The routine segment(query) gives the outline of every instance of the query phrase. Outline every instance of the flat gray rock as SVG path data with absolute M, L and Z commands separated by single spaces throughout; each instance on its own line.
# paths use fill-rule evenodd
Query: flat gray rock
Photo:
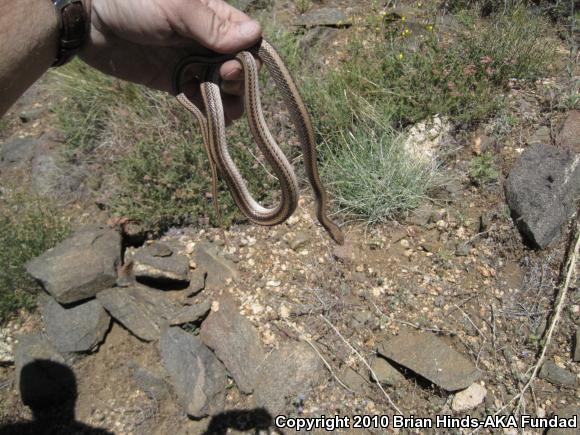
M 206 290 L 220 290 L 226 285 L 228 281 L 235 281 L 239 274 L 237 267 L 232 261 L 226 259 L 218 254 L 218 248 L 209 242 L 199 244 L 194 253 L 194 258 L 196 267 L 192 274 L 192 282 L 203 283 Z M 201 289 L 197 288 L 191 291 L 198 291 Z
M 171 326 L 182 325 L 187 323 L 191 323 L 196 322 L 203 318 L 211 309 L 211 302 L 207 300 L 197 304 L 183 307 L 177 311 L 170 321 Z
M 76 385 L 72 370 L 65 365 L 64 358 L 51 346 L 46 338 L 40 334 L 34 334 L 18 337 L 18 343 L 15 347 L 15 370 L 16 378 L 15 385 L 19 386 L 19 389 L 23 403 L 28 406 L 53 405 L 63 400 L 71 397 L 71 387 Z
M 121 236 L 115 231 L 105 227 L 89 226 L 80 230 L 59 244 L 28 263 L 26 267 L 27 272 L 40 282 L 47 291 L 59 302 L 63 304 L 69 304 L 94 297 L 98 292 L 115 284 L 117 278 L 116 267 L 120 264 L 121 252 Z
M 481 377 L 474 365 L 464 356 L 449 346 L 442 340 L 433 334 L 427 333 L 408 332 L 384 342 L 378 346 L 378 352 L 385 357 L 427 379 L 447 391 L 451 392 L 467 388 Z
M 575 210 L 575 202 L 580 196 L 580 155 L 575 154 L 569 150 L 564 150 L 548 145 L 535 145 L 530 147 L 523 153 L 510 172 L 505 186 L 506 198 L 516 225 L 528 243 L 535 247 L 544 248 L 559 238 L 566 223 Z
M 349 25 L 348 17 L 340 10 L 335 8 L 321 8 L 316 10 L 310 11 L 301 15 L 295 20 L 294 25 L 304 27 L 324 26 L 335 27 L 345 27 Z
M 405 377 L 397 370 L 387 361 L 383 358 L 379 357 L 375 357 L 371 362 L 371 367 L 376 375 L 379 382 L 383 385 L 394 386 L 398 385 L 405 380 Z M 370 372 L 369 375 L 369 379 L 374 382 L 376 381 Z
M 121 288 L 116 287 L 97 293 L 97 299 L 112 316 L 136 336 L 145 341 L 151 341 L 159 339 L 162 331 L 181 309 L 181 305 L 169 297 L 162 291 L 140 286 Z
M 30 137 L 18 138 L 12 138 L 3 143 L 0 148 L 0 170 L 5 170 L 18 168 L 30 163 L 35 153 L 36 148 L 38 145 L 38 139 L 28 136 Z
M 160 341 L 160 350 L 163 364 L 169 376 L 173 387 L 186 413 L 194 418 L 200 418 L 210 415 L 216 415 L 224 410 L 225 403 L 226 373 L 224 367 L 210 350 L 203 344 L 199 338 L 177 327 L 172 327 L 165 330 Z
M 200 337 L 205 344 L 214 351 L 216 355 L 223 363 L 235 381 L 240 391 L 247 393 L 252 393 L 256 381 L 257 371 L 266 356 L 257 330 L 250 321 L 239 313 L 239 307 L 231 295 L 227 294 L 220 298 L 207 318 L 202 322 Z
M 288 342 L 269 354 L 259 370 L 254 392 L 255 406 L 266 408 L 273 415 L 282 414 L 287 409 L 287 405 L 300 394 L 306 394 L 308 390 L 321 381 L 324 371 L 323 363 L 309 345 L 303 342 Z
M 52 296 L 45 295 L 40 301 L 41 311 L 48 338 L 58 351 L 63 353 L 72 352 L 84 352 L 92 350 L 104 339 L 110 324 L 110 317 L 99 301 L 94 299 L 71 308 L 62 307 Z
M 133 273 L 137 279 L 145 279 L 162 281 L 189 282 L 189 262 L 186 256 L 177 254 L 166 244 L 155 242 L 136 251 L 133 257 Z
M 546 361 L 543 365 L 539 377 L 553 384 L 569 387 L 575 387 L 578 383 L 576 375 L 564 368 L 560 367 L 551 361 Z

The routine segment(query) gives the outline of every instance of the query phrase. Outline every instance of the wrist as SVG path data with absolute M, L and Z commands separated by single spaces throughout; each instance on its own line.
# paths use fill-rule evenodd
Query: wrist
M 60 66 L 66 64 L 78 52 L 81 47 L 88 39 L 90 30 L 91 0 L 51 0 L 56 11 L 58 22 L 58 31 L 59 33 L 57 54 L 52 66 Z

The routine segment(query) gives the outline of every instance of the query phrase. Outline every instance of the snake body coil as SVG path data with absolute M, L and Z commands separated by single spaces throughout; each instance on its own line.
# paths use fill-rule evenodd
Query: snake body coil
M 326 212 L 328 201 L 326 192 L 318 175 L 316 146 L 314 132 L 308 111 L 288 70 L 273 46 L 262 39 L 259 44 L 252 48 L 234 55 L 219 55 L 208 57 L 190 56 L 182 60 L 175 69 L 173 80 L 173 90 L 178 101 L 196 117 L 201 129 L 205 147 L 209 157 L 212 174 L 212 189 L 215 199 L 217 192 L 217 168 L 224 179 L 237 205 L 245 216 L 254 223 L 261 225 L 277 225 L 289 218 L 296 209 L 298 202 L 298 183 L 292 167 L 290 163 L 273 138 L 268 128 L 261 108 L 257 68 L 254 56 L 258 57 L 270 72 L 288 110 L 297 133 L 302 149 L 306 175 L 312 187 L 317 206 L 317 218 L 335 242 L 342 245 L 344 241 L 344 236 L 341 230 L 328 216 Z M 219 86 L 219 65 L 230 59 L 238 59 L 243 66 L 245 81 L 245 107 L 251 132 L 259 148 L 272 168 L 279 182 L 281 189 L 281 199 L 277 206 L 270 208 L 263 207 L 251 195 L 227 148 L 223 107 Z M 194 64 L 212 65 L 201 79 L 200 87 L 205 109 L 205 115 L 182 91 L 180 83 L 183 72 L 187 67 Z

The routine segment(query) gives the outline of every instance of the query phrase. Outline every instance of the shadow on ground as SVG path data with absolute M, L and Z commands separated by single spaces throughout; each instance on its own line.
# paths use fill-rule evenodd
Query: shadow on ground
M 22 402 L 32 410 L 33 416 L 33 421 L 12 423 L 0 426 L 0 435 L 83 435 L 87 434 L 94 435 L 113 435 L 113 433 L 102 429 L 92 427 L 75 420 L 75 405 L 77 397 L 77 385 L 75 376 L 72 370 L 64 364 L 48 360 L 35 360 L 24 366 L 21 372 L 19 385 Z

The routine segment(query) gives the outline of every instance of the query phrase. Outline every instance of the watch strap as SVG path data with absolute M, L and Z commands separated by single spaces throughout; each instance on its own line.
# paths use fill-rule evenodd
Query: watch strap
M 90 22 L 84 7 L 82 0 L 52 0 L 56 9 L 60 34 L 59 39 L 59 46 L 56 59 L 52 65 L 54 67 L 63 65 L 70 61 L 88 37 Z

